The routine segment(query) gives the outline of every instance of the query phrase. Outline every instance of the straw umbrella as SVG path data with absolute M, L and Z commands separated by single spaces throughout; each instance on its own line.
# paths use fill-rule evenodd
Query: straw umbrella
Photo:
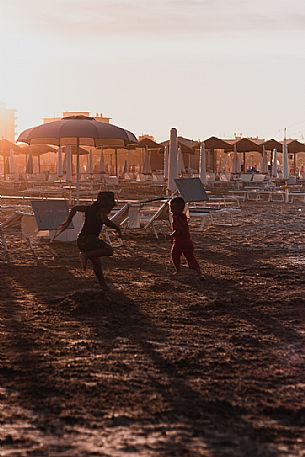
M 124 129 L 114 125 L 96 121 L 94 118 L 85 116 L 69 116 L 56 121 L 40 125 L 36 127 L 26 130 L 20 134 L 17 141 L 24 142 L 28 144 L 53 144 L 58 146 L 69 145 L 75 145 L 77 150 L 76 183 L 76 191 L 77 203 L 79 203 L 80 179 L 80 156 L 79 151 L 80 145 L 93 146 L 97 147 L 105 145 L 112 146 L 125 146 L 131 143 L 139 143 L 134 134 Z
M 177 158 L 177 172 L 178 176 L 181 176 L 184 172 L 185 174 L 185 169 L 181 147 L 178 147 Z
M 10 155 L 20 153 L 20 147 L 14 143 L 9 141 L 9 140 L 4 139 L 0 139 L 0 153 L 3 157 L 3 169 L 4 179 L 6 179 L 6 175 L 12 173 L 12 171 L 10 168 L 10 163 L 14 159 L 10 159 Z
M 226 152 L 233 151 L 233 145 L 221 139 L 214 136 L 208 138 L 203 141 L 205 148 L 205 153 L 207 157 L 207 151 L 209 151 L 209 156 L 211 160 L 211 155 L 213 158 L 213 164 L 212 168 L 214 172 L 215 171 L 215 167 L 216 159 L 215 150 L 223 150 Z M 193 149 L 201 151 L 200 150 L 202 142 L 199 141 L 194 144 Z
M 167 179 L 168 177 L 168 155 L 169 157 L 168 150 L 168 146 L 165 146 L 164 151 L 164 178 Z
M 274 139 L 270 139 L 264 142 L 263 141 L 262 148 L 263 148 L 267 151 L 268 150 L 272 151 L 270 158 L 270 164 L 271 174 L 272 176 L 273 168 L 273 152 L 275 148 L 277 151 L 278 152 L 282 152 L 283 148 L 281 143 Z
M 106 172 L 105 168 L 105 164 L 104 157 L 103 149 L 101 146 L 100 151 L 100 158 L 99 162 L 98 171 L 100 174 L 105 174 Z
M 295 175 L 296 173 L 296 155 L 301 152 L 305 153 L 305 144 L 302 143 L 295 139 L 287 139 L 286 142 L 288 150 L 287 153 L 292 154 L 294 154 L 294 165 Z
M 33 171 L 30 173 L 26 172 L 29 174 L 33 174 L 34 170 L 34 157 L 38 158 L 37 159 L 37 163 L 38 171 L 39 174 L 41 171 L 41 166 L 40 159 L 41 155 L 43 155 L 49 153 L 55 153 L 58 151 L 57 150 L 49 145 L 45 144 L 40 145 L 36 144 L 30 146 L 26 144 L 19 146 L 19 148 L 22 154 L 25 154 L 26 158 L 26 168 L 28 163 L 29 158 L 30 154 L 33 157 L 29 160 L 33 162 L 32 167 Z M 29 169 L 31 169 L 31 165 L 29 165 Z
M 26 174 L 32 175 L 34 172 L 33 154 L 32 153 L 31 148 L 29 148 L 29 152 L 27 156 L 26 167 Z
M 286 141 L 286 139 L 283 145 L 283 179 L 286 180 L 289 178 L 289 174 L 288 159 L 288 151 Z
M 143 170 L 143 174 L 149 175 L 150 173 L 151 175 L 151 152 L 152 151 L 148 150 L 147 145 L 144 150 Z
M 65 149 L 65 166 L 66 178 L 66 182 L 71 182 L 72 180 L 72 151 L 71 146 L 66 146 Z
M 262 158 L 261 167 L 261 173 L 266 174 L 268 173 L 268 159 L 267 152 L 264 145 L 263 146 Z
M 277 149 L 275 148 L 273 149 L 272 160 L 272 175 L 273 177 L 277 177 L 278 173 L 277 168 Z
M 178 178 L 177 167 L 177 130 L 176 128 L 172 128 L 170 132 L 169 151 L 169 156 L 168 177 L 168 190 L 173 193 L 177 190 L 177 185 L 176 187 L 175 179 Z
M 203 185 L 206 185 L 207 181 L 206 170 L 206 158 L 205 143 L 203 142 L 200 147 L 199 167 L 199 177 L 201 180 Z
M 233 142 L 234 150 L 236 149 L 237 154 L 238 153 L 243 153 L 243 171 L 246 172 L 245 165 L 245 154 L 248 152 L 260 152 L 262 151 L 262 147 L 261 145 L 256 143 L 252 140 L 247 138 L 240 138 L 242 139 L 238 139 Z

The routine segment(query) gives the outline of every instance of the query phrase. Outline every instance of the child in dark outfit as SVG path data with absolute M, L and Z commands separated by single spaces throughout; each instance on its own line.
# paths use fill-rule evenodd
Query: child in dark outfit
M 171 200 L 170 205 L 173 220 L 172 225 L 173 231 L 170 236 L 172 240 L 172 246 L 171 255 L 172 261 L 176 269 L 176 274 L 181 274 L 181 259 L 182 253 L 186 258 L 190 269 L 195 270 L 202 281 L 204 278 L 202 274 L 200 266 L 194 255 L 194 246 L 190 234 L 188 224 L 188 220 L 185 213 L 184 214 L 185 203 L 184 199 L 180 197 L 176 197 Z
M 122 235 L 120 227 L 111 221 L 107 216 L 116 204 L 113 192 L 99 192 L 96 202 L 91 205 L 79 205 L 72 208 L 66 221 L 59 226 L 60 231 L 66 230 L 69 226 L 76 212 L 81 212 L 85 213 L 85 221 L 77 240 L 77 244 L 80 251 L 80 256 L 83 268 L 86 269 L 87 262 L 88 258 L 92 263 L 94 272 L 102 289 L 109 290 L 109 288 L 105 281 L 100 258 L 104 256 L 113 256 L 113 247 L 98 237 L 104 224 L 105 225 L 117 231 L 119 237 L 122 237 Z

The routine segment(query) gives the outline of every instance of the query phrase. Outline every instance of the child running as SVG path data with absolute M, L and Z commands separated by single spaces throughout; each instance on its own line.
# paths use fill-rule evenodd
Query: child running
M 170 205 L 173 220 L 172 225 L 173 232 L 170 235 L 172 242 L 171 258 L 176 270 L 175 274 L 178 275 L 181 273 L 181 256 L 184 255 L 187 260 L 189 268 L 196 271 L 197 275 L 202 280 L 206 279 L 202 275 L 200 266 L 194 255 L 194 246 L 190 234 L 188 224 L 188 220 L 184 212 L 185 206 L 185 200 L 181 197 L 176 197 L 171 200 Z
M 77 240 L 77 244 L 80 251 L 80 256 L 82 265 L 85 271 L 88 258 L 92 263 L 94 272 L 100 285 L 103 290 L 108 291 L 110 290 L 104 278 L 100 257 L 113 255 L 113 248 L 107 243 L 99 238 L 100 233 L 104 224 L 109 227 L 117 231 L 119 237 L 122 238 L 122 233 L 120 227 L 113 222 L 107 217 L 116 204 L 113 192 L 99 192 L 96 201 L 91 205 L 84 206 L 79 205 L 72 208 L 66 221 L 59 226 L 60 232 L 66 230 L 70 224 L 76 212 L 81 212 L 85 213 L 85 221 Z

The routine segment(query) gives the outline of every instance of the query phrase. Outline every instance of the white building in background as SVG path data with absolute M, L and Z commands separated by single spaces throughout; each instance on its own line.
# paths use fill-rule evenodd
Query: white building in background
M 0 139 L 3 138 L 15 143 L 16 127 L 16 110 L 14 109 L 10 109 L 6 108 L 6 106 L 4 102 L 0 102 Z

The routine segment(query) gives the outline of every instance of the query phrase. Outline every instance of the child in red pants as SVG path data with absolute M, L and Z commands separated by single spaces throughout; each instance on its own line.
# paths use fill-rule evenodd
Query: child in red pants
M 173 220 L 172 225 L 173 231 L 170 236 L 172 240 L 171 258 L 176 269 L 176 274 L 181 273 L 181 256 L 184 255 L 187 260 L 189 268 L 195 270 L 200 278 L 201 279 L 205 279 L 202 275 L 200 266 L 194 255 L 194 246 L 190 234 L 188 224 L 188 220 L 184 212 L 185 202 L 183 198 L 179 197 L 176 197 L 171 200 L 170 205 Z

